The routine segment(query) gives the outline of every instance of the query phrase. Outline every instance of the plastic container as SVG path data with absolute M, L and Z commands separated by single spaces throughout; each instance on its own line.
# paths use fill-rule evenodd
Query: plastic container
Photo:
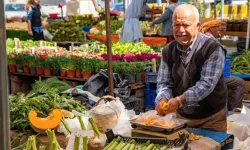
M 148 83 L 157 83 L 157 80 L 158 72 L 146 72 L 146 80 L 144 80 Z
M 224 68 L 223 73 L 223 77 L 225 78 L 229 78 L 230 76 L 230 57 L 228 56 L 226 56 Z
M 49 14 L 49 17 L 52 18 L 57 18 L 58 16 L 58 14 L 56 13 L 53 13 Z
M 155 107 L 155 102 L 156 94 L 156 90 L 145 90 L 145 103 L 146 107 Z
M 92 27 L 90 26 L 85 26 L 81 27 L 82 30 L 88 33 Z

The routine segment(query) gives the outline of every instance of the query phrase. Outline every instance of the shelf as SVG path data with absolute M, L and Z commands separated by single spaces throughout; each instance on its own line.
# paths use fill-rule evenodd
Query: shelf
M 219 32 L 223 35 L 232 36 L 236 36 L 243 37 L 247 36 L 247 32 L 235 32 L 225 31 L 221 31 Z
M 23 73 L 19 73 L 15 72 L 17 73 L 10 73 L 10 75 L 17 75 L 24 76 L 39 77 L 46 78 L 55 77 L 59 79 L 71 80 L 76 81 L 84 81 L 84 82 L 88 80 L 77 78 L 72 78 L 57 76 L 53 76 L 39 75 L 35 75 Z

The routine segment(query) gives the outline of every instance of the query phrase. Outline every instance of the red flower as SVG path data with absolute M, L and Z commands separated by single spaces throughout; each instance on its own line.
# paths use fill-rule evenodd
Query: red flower
M 59 8 L 62 8 L 63 6 L 62 2 L 61 4 L 60 2 L 58 5 Z

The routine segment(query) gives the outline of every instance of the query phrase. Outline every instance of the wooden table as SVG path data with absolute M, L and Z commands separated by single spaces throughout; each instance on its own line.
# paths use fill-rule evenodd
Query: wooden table
M 167 39 L 166 41 L 166 37 L 143 37 L 143 42 L 149 46 L 162 46 L 162 47 L 166 45 Z M 88 38 L 97 40 L 102 42 L 106 42 L 107 40 L 106 41 L 106 36 L 100 35 L 96 35 L 88 34 Z M 114 42 L 118 42 L 119 40 L 119 36 L 117 35 L 111 35 L 111 41 Z

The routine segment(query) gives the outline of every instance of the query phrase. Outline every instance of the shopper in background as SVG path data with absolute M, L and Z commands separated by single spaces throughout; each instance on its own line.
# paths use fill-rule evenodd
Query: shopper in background
M 40 8 L 41 10 L 40 1 L 41 0 L 29 0 L 26 6 L 27 15 L 28 21 L 28 33 L 33 36 L 33 39 L 37 41 L 42 40 L 44 40 L 43 28 L 42 23 L 41 13 Z
M 220 43 L 206 35 L 198 32 L 200 27 L 199 16 L 199 12 L 195 6 L 187 4 L 181 4 L 175 8 L 173 15 L 173 34 L 176 39 L 162 49 L 162 57 L 157 80 L 157 96 L 155 100 L 156 104 L 157 104 L 156 109 L 159 114 L 168 114 L 172 112 L 178 112 L 179 117 L 188 120 L 188 127 L 201 128 L 223 132 L 227 132 L 226 111 L 226 106 L 227 90 L 222 73 L 224 65 L 226 51 Z
M 178 0 L 168 0 L 169 5 L 165 8 L 165 12 L 160 16 L 161 17 L 157 19 L 152 22 L 151 24 L 153 27 L 153 25 L 162 23 L 162 31 L 161 35 L 167 37 L 167 43 L 169 43 L 173 40 L 174 40 L 172 29 L 172 16 L 175 9 L 178 4 Z
M 227 86 L 229 92 L 228 93 L 228 110 L 232 110 L 236 108 L 241 108 L 242 106 L 242 102 L 244 94 L 244 80 L 240 78 L 232 76 L 230 76 L 224 79 L 224 80 Z M 221 37 L 220 31 L 221 29 L 221 22 L 222 21 L 211 18 L 208 18 L 203 21 L 203 22 L 200 29 L 200 32 L 204 33 L 212 37 L 218 38 Z

